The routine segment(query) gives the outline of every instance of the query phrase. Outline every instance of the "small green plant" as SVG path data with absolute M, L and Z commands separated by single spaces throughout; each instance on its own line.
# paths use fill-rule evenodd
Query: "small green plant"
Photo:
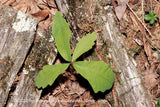
M 42 68 L 44 69 L 40 71 L 35 80 L 37 88 L 42 88 L 40 87 L 44 88 L 48 86 L 46 85 L 52 85 L 58 76 L 70 66 L 73 66 L 78 73 L 86 79 L 87 79 L 93 89 L 95 93 L 100 92 L 98 91 L 104 92 L 107 90 L 109 90 L 112 86 L 114 82 L 114 76 L 113 69 L 109 67 L 110 65 L 105 63 L 104 61 L 76 61 L 77 57 L 78 58 L 84 53 L 91 49 L 92 47 L 95 43 L 93 42 L 97 39 L 96 38 L 97 33 L 95 32 L 88 34 L 79 40 L 73 53 L 73 56 L 71 56 L 70 39 L 71 31 L 70 33 L 69 25 L 65 20 L 60 12 L 56 12 L 55 16 L 54 17 L 52 28 L 52 33 L 55 40 L 55 43 L 58 50 L 60 54 L 68 63 L 57 64 L 53 65 L 46 65 Z
M 155 12 L 151 10 L 150 9 L 149 14 L 145 15 L 144 18 L 147 22 L 148 20 L 150 24 L 154 24 L 155 22 L 156 20 L 157 22 L 158 16 L 158 15 L 154 13 Z
M 156 107 L 160 107 L 160 99 L 158 99 L 158 104 L 157 102 Z

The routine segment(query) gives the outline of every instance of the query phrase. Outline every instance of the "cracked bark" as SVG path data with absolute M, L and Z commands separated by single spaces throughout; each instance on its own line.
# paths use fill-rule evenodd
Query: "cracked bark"
M 32 16 L 25 14 L 22 13 L 8 6 L 3 6 L 0 10 L 0 43 L 0 80 L 1 78 L 0 85 L 0 106 L 3 107 L 6 103 L 6 102 L 8 98 L 8 102 L 6 106 L 19 107 L 31 107 L 36 106 L 39 100 L 41 94 L 41 90 L 38 90 L 35 86 L 35 78 L 38 73 L 42 68 L 44 65 L 48 64 L 52 64 L 55 58 L 57 53 L 51 33 L 51 29 L 45 32 L 39 31 L 38 30 L 37 34 L 40 35 L 32 47 L 33 42 L 36 32 L 37 21 Z M 14 81 L 17 75 L 17 73 L 20 73 L 18 85 L 14 86 L 15 90 L 13 91 L 11 97 L 9 94 Z

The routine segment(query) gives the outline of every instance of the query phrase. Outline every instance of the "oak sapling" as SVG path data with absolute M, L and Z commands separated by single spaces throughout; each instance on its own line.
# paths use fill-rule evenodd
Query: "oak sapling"
M 110 65 L 105 63 L 104 61 L 76 61 L 76 59 L 80 57 L 83 54 L 91 49 L 94 46 L 96 39 L 97 32 L 90 33 L 83 37 L 84 38 L 79 39 L 79 41 L 76 45 L 75 49 L 73 53 L 73 56 L 71 56 L 70 39 L 71 31 L 70 33 L 69 25 L 63 17 L 61 13 L 59 11 L 55 14 L 52 27 L 52 33 L 55 40 L 55 43 L 59 53 L 68 63 L 57 64 L 53 65 L 46 65 L 42 68 L 44 69 L 40 71 L 35 80 L 37 88 L 42 88 L 40 87 L 44 88 L 48 86 L 46 85 L 52 85 L 58 76 L 70 66 L 73 66 L 78 73 L 86 79 L 87 79 L 93 89 L 95 93 L 100 92 L 98 91 L 104 92 L 109 89 L 113 87 L 112 86 L 114 82 L 114 73 L 112 68 L 110 68 Z

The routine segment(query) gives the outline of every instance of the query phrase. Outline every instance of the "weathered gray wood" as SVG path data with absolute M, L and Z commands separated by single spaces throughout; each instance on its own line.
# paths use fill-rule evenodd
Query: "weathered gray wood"
M 6 102 L 7 97 L 13 82 L 24 61 L 30 47 L 34 39 L 35 32 L 37 23 L 36 19 L 29 15 L 26 15 L 8 6 L 3 6 L 0 10 L 0 81 L 0 106 L 3 106 Z
M 128 51 L 126 46 L 128 46 L 123 40 L 121 34 L 120 36 L 119 31 L 117 27 L 116 26 L 116 21 L 115 23 L 113 12 L 109 12 L 105 15 L 108 20 L 103 27 L 104 33 L 103 31 L 104 37 L 104 39 L 110 43 L 110 47 L 109 52 L 111 53 L 115 67 L 115 71 L 116 71 L 120 74 L 118 75 L 117 76 L 117 80 L 120 81 L 116 83 L 116 89 L 119 96 L 119 100 L 122 102 L 123 106 L 128 107 L 154 107 L 151 96 L 149 96 L 149 92 L 146 90 L 145 89 L 142 83 L 140 78 L 136 78 L 134 77 L 139 77 L 138 73 L 137 65 L 133 57 L 129 56 L 127 52 Z M 135 79 L 132 79 L 133 78 Z M 133 80 L 130 80 L 131 79 Z
M 57 52 L 57 51 L 53 42 L 54 42 L 54 40 L 51 34 L 51 29 L 46 32 L 36 32 L 40 35 L 39 36 L 30 53 L 25 62 L 24 68 L 23 69 L 23 73 L 21 74 L 21 78 L 8 104 L 8 106 L 15 107 L 36 107 L 37 104 L 41 95 L 42 90 L 38 90 L 35 86 L 35 78 L 38 73 L 42 68 L 44 65 L 48 64 L 52 64 L 56 56 Z
M 122 82 L 134 77 L 139 77 L 139 76 L 137 72 L 136 63 L 134 59 L 127 54 L 127 46 L 122 38 L 118 28 L 117 28 L 114 14 L 111 6 L 104 5 L 106 1 L 107 0 L 87 0 L 82 1 L 66 0 L 55 0 L 57 5 L 59 9 L 66 17 L 71 26 L 73 34 L 80 35 L 81 35 L 78 31 L 78 26 L 82 24 L 77 20 L 81 20 L 84 16 L 88 18 L 90 17 L 94 17 L 94 22 L 98 28 L 102 28 L 103 29 L 101 33 L 99 34 L 103 39 L 104 43 L 108 44 L 103 47 L 109 47 L 109 53 L 111 54 L 113 61 L 114 66 L 115 64 L 115 71 L 121 75 L 117 75 L 118 79 Z M 124 107 L 152 107 L 155 105 L 153 105 L 151 97 L 148 95 L 148 91 L 144 89 L 144 88 L 141 82 L 140 78 L 137 78 L 130 81 L 128 81 L 122 84 L 116 82 L 116 88 L 118 95 L 120 101 Z M 88 3 L 89 5 L 90 4 L 87 10 L 83 6 Z M 106 51 L 102 52 L 103 55 L 106 56 L 107 49 Z M 81 19 L 77 16 L 81 15 Z M 107 1 L 107 2 L 111 2 L 112 1 L 108 0 Z M 79 11 L 80 12 L 76 13 L 78 9 Z M 88 15 L 89 11 L 91 11 L 90 14 L 89 13 Z M 93 16 L 90 15 L 93 14 Z M 99 42 L 98 39 L 97 42 Z M 78 6 L 76 5 L 79 4 Z

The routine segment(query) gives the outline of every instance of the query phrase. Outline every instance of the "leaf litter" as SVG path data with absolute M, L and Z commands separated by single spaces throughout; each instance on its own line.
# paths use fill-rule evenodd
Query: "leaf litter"
M 157 13 L 159 18 L 160 18 L 160 1 L 148 0 L 141 0 L 139 1 L 133 0 L 130 2 L 128 2 L 127 7 L 125 11 L 126 16 L 126 18 L 124 14 L 120 20 L 120 29 L 122 32 L 126 41 L 127 41 L 129 49 L 129 54 L 136 59 L 137 65 L 138 65 L 139 73 L 141 76 L 142 74 L 141 79 L 143 82 L 145 87 L 149 90 L 152 95 L 152 98 L 156 104 L 158 98 L 160 98 L 160 74 L 158 73 L 160 69 L 160 61 L 158 55 L 159 52 L 160 54 L 160 25 L 159 21 L 158 21 L 151 25 L 147 22 L 144 19 L 144 15 L 148 14 L 150 10 L 154 10 L 154 13 Z
M 146 22 L 144 20 L 144 15 L 150 11 L 148 10 L 154 10 L 155 13 L 157 13 L 159 18 L 160 18 L 160 1 L 148 0 L 130 0 L 132 1 L 124 0 L 113 0 L 112 4 L 115 8 L 119 8 L 114 10 L 118 14 L 116 14 L 120 22 L 120 29 L 124 35 L 125 39 L 128 43 L 129 48 L 130 46 L 129 54 L 135 58 L 138 64 L 139 73 L 143 75 L 142 78 L 143 81 L 145 86 L 151 93 L 155 103 L 156 103 L 158 98 L 160 98 L 160 63 L 158 53 L 160 53 L 160 25 L 159 21 L 155 23 L 151 26 Z M 67 72 L 62 74 L 65 78 L 71 78 L 64 82 L 60 82 L 58 86 L 53 90 L 49 91 L 49 93 L 41 98 L 41 100 L 47 100 L 47 102 L 40 102 L 39 100 L 39 107 L 46 106 L 52 107 L 61 105 L 62 106 L 69 106 L 73 105 L 73 103 L 63 102 L 59 102 L 55 103 L 52 101 L 63 100 L 71 100 L 75 99 L 83 101 L 85 99 L 91 100 L 90 104 L 87 104 L 87 102 L 74 102 L 75 106 L 83 105 L 94 106 L 92 107 L 99 106 L 99 103 L 96 102 L 92 103 L 93 99 L 88 91 L 79 84 L 76 79 Z M 9 5 L 25 13 L 30 14 L 37 18 L 39 22 L 37 30 L 41 30 L 45 31 L 52 23 L 55 14 L 57 10 L 55 3 L 51 0 L 1 0 L 0 5 L 0 7 L 4 5 Z M 118 9 L 124 10 L 120 12 L 119 13 Z M 114 2 L 118 2 L 118 5 Z M 36 37 L 40 36 L 38 35 L 38 33 Z M 35 42 L 36 44 L 36 39 Z
M 57 80 L 58 82 L 57 82 L 51 87 L 47 91 L 43 91 L 41 98 L 38 103 L 38 107 L 43 107 L 66 106 L 66 107 L 71 106 L 89 106 L 91 107 L 100 106 L 101 103 L 98 102 L 98 99 L 96 102 L 93 97 L 95 97 L 92 91 L 90 93 L 91 87 L 87 83 L 87 81 L 77 74 L 76 77 L 72 75 L 68 72 L 64 73 L 62 73 Z M 29 14 L 38 19 L 39 23 L 37 28 L 37 32 L 40 31 L 44 31 L 50 27 L 53 21 L 54 16 L 57 10 L 57 8 L 53 0 L 1 0 L 0 5 L 0 7 L 4 5 L 8 5 L 21 11 L 24 13 Z M 83 32 L 83 30 L 87 31 L 88 32 L 92 30 L 93 30 L 92 25 L 93 22 L 89 22 L 90 23 L 84 21 L 83 24 L 85 26 L 79 26 L 81 30 L 79 31 Z M 105 106 L 111 106 L 108 100 L 103 99 L 106 104 L 102 104 Z M 36 34 L 36 37 L 37 38 L 42 35 Z M 66 79 L 64 82 L 61 77 L 66 77 L 63 79 Z M 56 63 L 61 63 L 57 61 L 56 61 Z M 35 40 L 34 43 L 36 43 L 36 38 Z M 91 5 L 89 4 L 88 4 L 89 6 Z M 76 79 L 78 78 L 79 80 Z

